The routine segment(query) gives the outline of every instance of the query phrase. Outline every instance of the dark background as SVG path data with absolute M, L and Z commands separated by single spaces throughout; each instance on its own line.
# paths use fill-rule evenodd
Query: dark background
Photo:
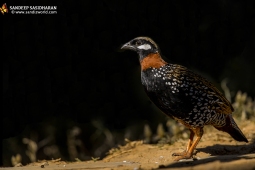
M 23 164 L 30 162 L 25 153 L 26 146 L 20 142 L 25 137 L 39 143 L 45 139 L 50 139 L 37 152 L 37 159 L 50 159 L 55 156 L 46 156 L 42 148 L 48 146 L 57 146 L 59 151 L 57 156 L 61 157 L 65 160 L 70 160 L 67 137 L 68 133 L 78 127 L 79 131 L 75 138 L 83 142 L 79 151 L 81 160 L 89 159 L 93 156 L 98 156 L 102 158 L 108 149 L 122 142 L 126 136 L 132 140 L 142 139 L 143 125 L 148 122 L 154 131 L 159 122 L 164 122 L 168 119 L 149 101 L 142 88 L 140 81 L 140 67 L 136 53 L 128 51 L 120 53 L 119 46 L 138 36 L 149 36 L 158 44 L 166 61 L 183 65 L 201 74 L 210 80 L 221 90 L 220 84 L 223 79 L 227 78 L 227 84 L 233 98 L 238 90 L 245 92 L 250 96 L 255 96 L 255 4 L 253 0 L 212 0 L 208 1 L 182 0 L 167 0 L 163 1 L 151 0 L 100 0 L 96 1 L 88 0 L 65 0 L 57 2 L 49 1 L 24 1 L 6 1 L 7 6 L 26 5 L 57 5 L 58 15 L 14 15 L 10 13 L 1 16 L 3 32 L 3 46 L 1 46 L 1 54 L 3 62 L 3 112 L 2 116 L 3 124 L 2 131 L 4 157 L 9 166 L 11 156 L 20 153 L 23 157 Z M 12 139 L 16 142 L 5 142 L 6 139 Z M 109 138 L 108 134 L 112 134 L 111 143 Z M 104 149 L 98 150 L 99 146 Z

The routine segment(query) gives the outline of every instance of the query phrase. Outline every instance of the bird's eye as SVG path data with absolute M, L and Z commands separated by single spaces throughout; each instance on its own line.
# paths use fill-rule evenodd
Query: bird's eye
M 140 41 L 136 41 L 136 45 L 141 45 L 141 42 Z

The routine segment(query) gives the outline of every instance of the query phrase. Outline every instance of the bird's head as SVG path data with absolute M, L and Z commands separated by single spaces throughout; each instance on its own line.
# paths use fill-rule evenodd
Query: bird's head
M 157 45 L 151 38 L 147 37 L 137 37 L 126 43 L 121 47 L 121 49 L 128 50 L 136 51 L 139 55 L 140 60 L 141 60 L 148 55 L 152 53 L 159 53 L 159 49 Z

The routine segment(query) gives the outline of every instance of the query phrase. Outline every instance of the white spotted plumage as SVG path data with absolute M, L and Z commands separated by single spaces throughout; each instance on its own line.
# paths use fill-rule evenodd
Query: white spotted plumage
M 192 126 L 196 127 L 199 126 L 203 126 L 207 124 L 211 124 L 217 126 L 224 126 L 226 121 L 224 114 L 215 112 L 215 107 L 208 106 L 220 102 L 218 98 L 214 96 L 215 92 L 209 90 L 203 83 L 199 82 L 193 82 L 196 80 L 181 74 L 179 76 L 181 77 L 176 76 L 174 72 L 174 66 L 170 64 L 158 68 L 152 68 L 150 69 L 157 82 L 160 78 L 164 83 L 167 88 L 171 89 L 170 92 L 174 95 L 181 92 L 188 97 L 190 96 L 193 105 L 193 109 L 187 114 L 186 123 L 190 124 L 190 119 L 197 120 L 192 122 Z M 155 90 L 162 90 L 158 86 Z

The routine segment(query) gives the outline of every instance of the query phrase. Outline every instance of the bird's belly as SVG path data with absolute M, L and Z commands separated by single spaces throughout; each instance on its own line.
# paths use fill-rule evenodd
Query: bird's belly
M 226 120 L 224 112 L 220 109 L 220 105 L 223 101 L 215 95 L 215 93 L 212 89 L 208 89 L 204 90 L 202 85 L 198 86 L 194 86 L 190 87 L 187 83 L 180 84 L 176 83 L 176 79 L 162 79 L 161 77 L 149 74 L 143 71 L 142 76 L 142 83 L 147 94 L 152 102 L 163 112 L 167 115 L 174 118 L 179 121 L 182 121 L 182 123 L 195 127 L 207 125 L 221 126 L 225 124 Z M 200 81 L 195 83 L 200 84 Z
M 147 91 L 146 89 L 147 94 L 150 99 L 162 112 L 171 117 L 174 117 L 182 119 L 186 117 L 185 114 L 186 116 L 187 111 L 184 109 L 179 109 L 180 105 L 185 105 L 185 104 L 181 102 L 183 101 L 179 101 L 177 105 L 176 100 L 176 98 L 168 94 L 167 92 L 163 91 Z
M 195 108 L 191 105 L 192 101 L 194 103 L 195 101 L 189 98 L 186 98 L 182 96 L 178 96 L 177 94 L 172 94 L 170 93 L 166 90 L 157 90 L 153 91 L 145 90 L 146 91 L 148 96 L 153 103 L 164 113 L 168 116 L 172 117 L 173 118 L 184 125 L 189 128 L 194 127 L 202 127 L 205 125 L 210 125 L 217 126 L 219 127 L 224 126 L 226 120 L 225 118 L 225 114 L 221 113 L 218 113 L 214 111 L 205 110 L 205 109 L 200 111 Z

